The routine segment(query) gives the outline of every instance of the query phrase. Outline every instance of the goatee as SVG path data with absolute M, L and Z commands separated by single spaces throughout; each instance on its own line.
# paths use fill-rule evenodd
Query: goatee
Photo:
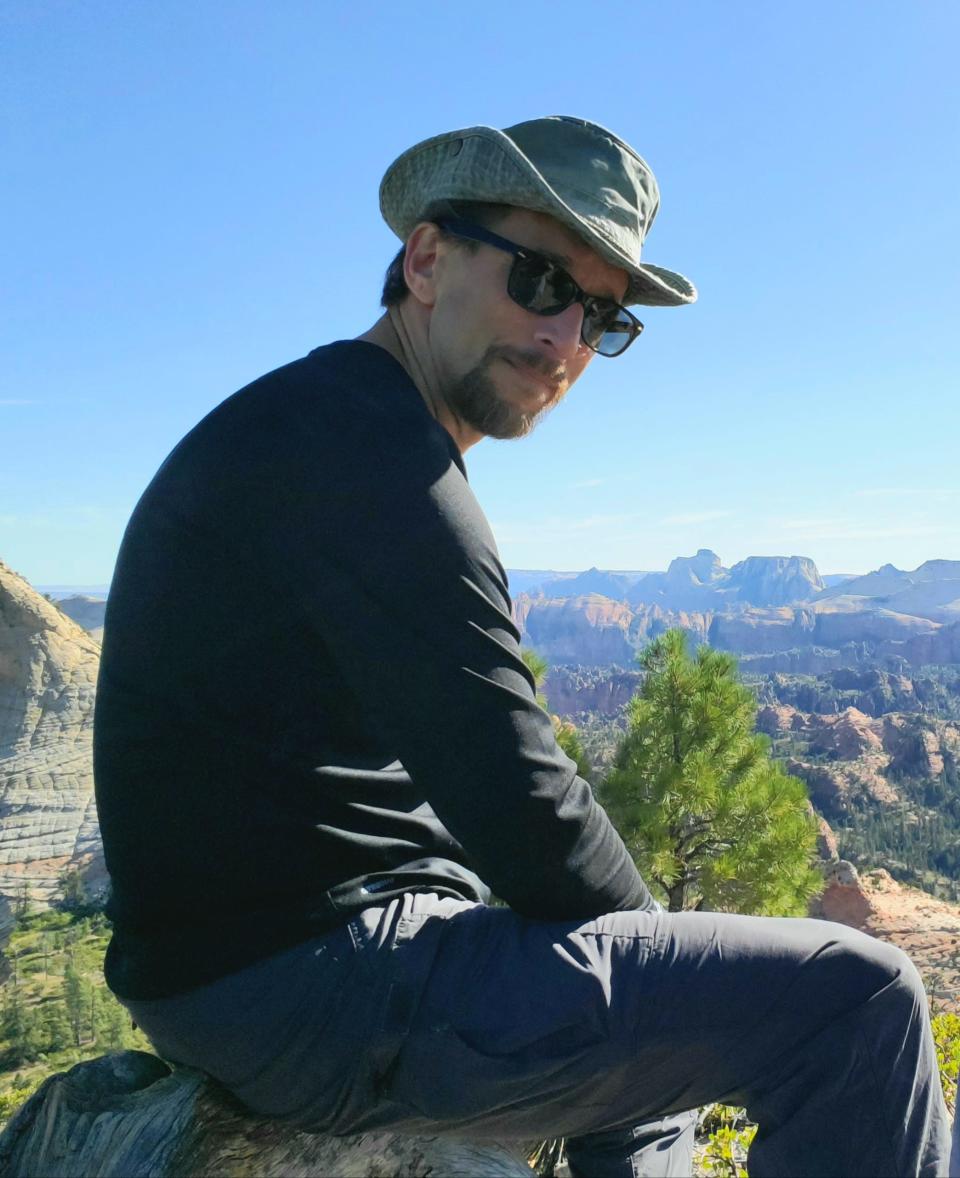
M 448 408 L 461 420 L 485 436 L 500 439 L 519 438 L 528 435 L 560 397 L 555 397 L 538 409 L 530 411 L 508 401 L 498 391 L 490 370 L 495 361 L 504 360 L 519 370 L 526 368 L 560 386 L 565 380 L 563 372 L 536 352 L 528 352 L 500 345 L 491 345 L 476 366 L 443 391 Z

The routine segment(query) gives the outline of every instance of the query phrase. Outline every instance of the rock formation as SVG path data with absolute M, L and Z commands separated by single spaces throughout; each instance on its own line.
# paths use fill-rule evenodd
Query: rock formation
M 835 835 L 828 822 L 814 811 L 812 804 L 808 808 L 816 820 L 818 830 L 816 846 L 818 859 L 825 865 L 839 863 L 838 843 Z
M 102 598 L 76 594 L 64 598 L 58 599 L 55 603 L 58 609 L 76 622 L 99 642 L 102 642 L 106 600 Z
M 595 713 L 612 716 L 626 704 L 639 688 L 642 678 L 639 671 L 615 670 L 608 673 L 596 673 L 596 669 L 563 666 L 550 669 L 543 687 L 551 710 L 563 716 L 575 717 L 581 713 Z
M 854 760 L 868 753 L 883 750 L 883 740 L 874 727 L 875 722 L 855 708 L 848 708 L 838 715 L 818 717 L 810 742 L 810 751 L 838 760 Z
M 429 1174 L 455 1178 L 522 1178 L 533 1174 L 516 1145 L 469 1141 L 461 1137 L 416 1137 L 383 1131 L 336 1137 L 302 1131 L 286 1123 L 251 1114 L 213 1080 L 192 1069 L 169 1066 L 153 1055 L 126 1050 L 75 1065 L 69 1072 L 51 1076 L 14 1116 L 0 1137 L 0 1174 L 28 1178 L 85 1178 L 93 1174 L 129 1178 L 181 1178 L 185 1175 L 258 1176 L 265 1178 L 314 1175 L 363 1176 L 367 1178 L 401 1178 Z
M 555 575 L 538 586 L 525 591 L 551 598 L 568 598 L 598 593 L 615 601 L 625 600 L 630 589 L 639 580 L 647 574 L 641 572 L 617 571 L 604 571 L 593 567 L 581 573 L 559 577 Z M 509 579 L 511 587 L 515 585 L 512 572 Z
M 849 811 L 856 803 L 865 801 L 885 805 L 896 803 L 900 795 L 883 774 L 886 763 L 882 753 L 854 761 L 826 764 L 791 758 L 787 762 L 787 772 L 802 779 L 808 786 L 810 797 L 816 807 L 830 817 L 836 817 Z
M 754 604 L 773 606 L 809 600 L 815 597 L 825 589 L 824 583 L 813 561 L 806 557 L 792 556 L 788 557 L 750 557 L 731 567 L 727 581 L 727 587 L 736 591 L 737 599 Z
M 93 796 L 92 765 L 92 731 L 94 696 L 99 662 L 99 645 L 89 634 L 36 592 L 25 580 L 0 562 L 0 895 L 12 901 L 25 893 L 36 902 L 47 902 L 53 898 L 60 873 L 67 868 L 82 868 L 93 883 L 103 879 L 102 854 Z
M 540 607 L 563 600 L 575 611 L 575 602 L 605 598 L 633 612 L 625 629 L 626 643 L 598 641 L 590 626 L 579 629 L 568 614 L 563 616 L 564 639 L 554 644 L 565 662 L 591 664 L 629 661 L 634 651 L 659 633 L 655 610 L 667 625 L 689 628 L 696 639 L 750 660 L 751 673 L 783 672 L 821 674 L 841 669 L 960 663 L 960 561 L 930 560 L 909 574 L 888 565 L 873 573 L 827 586 L 812 561 L 805 557 L 749 557 L 727 570 L 713 551 L 701 548 L 693 557 L 676 557 L 665 572 L 611 572 L 593 568 L 578 574 L 547 574 L 537 587 L 535 571 L 517 572 L 515 588 L 525 588 Z M 539 616 L 541 647 L 554 640 L 548 617 Z M 524 593 L 515 593 L 518 621 L 525 617 Z
M 922 666 L 930 664 L 951 664 L 960 663 L 960 620 L 924 634 L 917 634 L 904 643 L 903 656 L 913 666 Z
M 633 661 L 635 648 L 627 636 L 633 615 L 627 606 L 602 596 L 591 594 L 581 597 L 542 601 L 521 595 L 516 604 L 515 615 L 523 633 L 525 645 L 531 646 L 551 663 L 585 663 L 589 664 L 616 663 L 627 666 Z
M 853 578 L 827 591 L 824 597 L 842 600 L 863 602 L 870 599 L 893 611 L 949 622 L 960 620 L 960 561 L 936 559 L 926 561 L 913 571 L 903 571 L 890 564 L 864 576 Z
M 811 600 L 824 590 L 824 584 L 813 562 L 807 557 L 749 557 L 728 569 L 724 568 L 717 554 L 707 549 L 701 549 L 692 557 L 678 557 L 673 560 L 665 573 L 651 573 L 640 580 L 628 591 L 627 600 L 632 604 L 658 604 L 668 609 L 707 610 L 719 609 L 737 603 L 766 607 Z
M 835 715 L 804 713 L 785 705 L 766 705 L 758 711 L 757 728 L 775 738 L 789 732 L 805 742 L 807 753 L 788 760 L 788 772 L 806 781 L 815 804 L 830 817 L 848 810 L 857 800 L 891 805 L 900 799 L 896 783 L 902 778 L 934 782 L 944 771 L 947 757 L 960 761 L 960 727 L 952 723 L 928 717 L 890 714 L 874 719 L 851 707 Z

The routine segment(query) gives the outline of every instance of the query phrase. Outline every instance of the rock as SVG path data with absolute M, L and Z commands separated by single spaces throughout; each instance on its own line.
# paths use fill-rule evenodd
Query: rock
M 912 666 L 918 667 L 933 664 L 942 664 L 960 663 L 960 620 L 932 632 L 915 636 L 903 643 L 903 654 Z
M 910 573 L 898 569 L 889 562 L 876 571 L 860 576 L 851 578 L 828 590 L 823 596 L 832 598 L 849 597 L 885 597 L 896 593 L 910 586 L 913 582 Z
M 569 577 L 548 580 L 540 586 L 540 592 L 545 597 L 558 599 L 597 594 L 607 597 L 615 601 L 625 600 L 628 592 L 645 574 L 637 572 L 602 571 L 594 567 L 585 571 Z
M 954 725 L 913 717 L 892 714 L 884 717 L 882 732 L 883 746 L 890 758 L 890 770 L 894 775 L 925 779 L 936 779 L 944 772 L 944 748 L 957 749 L 960 745 L 960 733 Z
M 814 562 L 806 557 L 793 556 L 789 557 L 749 557 L 730 568 L 726 587 L 735 590 L 738 599 L 752 604 L 764 606 L 777 606 L 809 600 L 822 592 L 825 586 Z
M 819 859 L 826 864 L 839 864 L 838 846 L 836 838 L 828 822 L 822 816 L 815 813 L 811 804 L 810 809 L 816 819 L 818 830 L 816 847 Z
M 834 887 L 840 888 L 859 887 L 859 872 L 853 863 L 847 860 L 838 859 L 825 874 L 827 889 Z
M 855 708 L 848 708 L 836 716 L 809 717 L 808 725 L 814 728 L 809 749 L 813 752 L 827 755 L 835 759 L 854 760 L 867 753 L 883 751 L 883 741 L 873 726 L 875 722 Z
M 106 606 L 106 599 L 84 595 L 72 595 L 58 600 L 54 603 L 58 609 L 80 625 L 98 641 L 102 643 L 103 629 Z
M 127 1051 L 89 1061 L 48 1079 L 17 1113 L 0 1136 L 0 1175 L 22 1178 L 162 1178 L 206 1174 L 226 1178 L 324 1175 L 333 1178 L 400 1178 L 431 1174 L 454 1178 L 529 1178 L 531 1170 L 515 1150 L 489 1142 L 480 1144 L 449 1137 L 407 1137 L 385 1131 L 337 1138 L 300 1131 L 289 1125 L 250 1114 L 216 1083 L 191 1068 L 171 1068 L 148 1053 Z
M 583 713 L 595 713 L 602 716 L 613 716 L 619 712 L 639 688 L 642 677 L 639 671 L 561 666 L 551 668 L 544 685 L 544 691 L 551 709 L 562 716 L 577 716 Z
M 884 804 L 891 804 L 900 800 L 898 792 L 882 774 L 887 758 L 880 753 L 853 762 L 830 764 L 816 764 L 793 758 L 787 761 L 787 772 L 806 782 L 814 805 L 828 817 L 844 815 L 858 801 L 867 800 Z
M 939 628 L 938 624 L 925 618 L 906 615 L 880 608 L 855 610 L 838 609 L 830 602 L 818 602 L 815 607 L 815 626 L 810 640 L 824 647 L 838 648 L 849 642 L 866 643 L 886 649 L 888 644 L 904 643 L 909 639 L 935 632 Z
M 741 671 L 747 674 L 762 674 L 779 673 L 813 675 L 827 674 L 839 666 L 859 662 L 863 652 L 858 649 L 831 650 L 807 645 L 767 654 L 738 654 Z
M 723 578 L 727 572 L 722 566 L 719 556 L 710 549 L 699 549 L 693 558 L 678 557 L 671 561 L 665 575 L 665 584 L 679 588 L 694 585 L 709 585 Z
M 758 709 L 756 727 L 758 731 L 771 735 L 787 732 L 795 729 L 799 720 L 799 726 L 803 727 L 803 721 L 800 713 L 794 708 L 787 705 L 779 705 L 771 704 L 762 706 Z
M 816 914 L 824 919 L 833 920 L 863 930 L 873 913 L 870 902 L 860 883 L 858 872 L 851 862 L 844 860 L 838 860 L 825 870 L 826 884 L 823 892 L 816 902 Z
M 521 597 L 515 605 L 515 616 L 522 632 L 523 640 L 551 663 L 628 664 L 634 659 L 634 649 L 627 636 L 634 615 L 628 606 L 599 595 L 591 594 L 571 599 L 544 600 Z
M 812 642 L 813 618 L 807 611 L 782 608 L 772 609 L 745 609 L 736 613 L 714 614 L 708 634 L 710 645 L 719 649 L 746 654 L 784 652 Z
M 53 899 L 60 873 L 70 867 L 84 870 L 93 886 L 105 879 L 93 793 L 92 762 L 92 721 L 99 656 L 98 642 L 0 562 L 0 895 L 12 901 L 25 893 L 35 902 L 46 903 Z
M 805 601 L 820 594 L 824 586 L 814 563 L 806 557 L 750 557 L 729 569 L 723 567 L 718 556 L 709 549 L 700 549 L 694 557 L 678 557 L 673 560 L 665 573 L 651 573 L 629 591 L 627 599 L 632 604 L 659 604 L 670 609 L 707 610 L 721 609 L 736 603 L 744 603 L 762 607 L 783 605 L 795 601 Z

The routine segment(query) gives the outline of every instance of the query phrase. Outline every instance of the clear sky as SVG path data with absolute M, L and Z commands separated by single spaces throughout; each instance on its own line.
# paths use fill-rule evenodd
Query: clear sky
M 960 5 L 954 0 L 681 0 L 612 5 L 533 0 L 360 6 L 329 0 L 164 0 L 160 3 L 6 0 L 0 8 L 0 357 L 0 558 L 39 585 L 108 582 L 126 518 L 168 449 L 207 411 L 242 384 L 322 343 L 363 332 L 376 317 L 381 275 L 397 244 L 378 216 L 377 185 L 390 160 L 422 137 L 473 124 L 505 125 L 547 113 L 579 114 L 613 128 L 650 161 L 664 197 L 644 258 L 690 275 L 702 291 L 696 307 L 641 311 L 648 330 L 623 359 L 596 359 L 561 407 L 526 441 L 481 443 L 467 455 L 471 481 L 510 567 L 656 569 L 705 545 L 730 564 L 751 554 L 807 554 L 826 572 L 862 572 L 888 561 L 908 569 L 931 557 L 960 558 L 958 148 Z

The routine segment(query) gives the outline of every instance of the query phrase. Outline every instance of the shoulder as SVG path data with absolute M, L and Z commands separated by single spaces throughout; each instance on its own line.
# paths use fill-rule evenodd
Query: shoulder
M 294 429 L 313 424 L 348 428 L 352 425 L 382 426 L 390 422 L 431 434 L 434 423 L 408 374 L 396 360 L 381 347 L 361 341 L 339 341 L 313 350 L 306 356 L 271 371 L 240 390 L 217 407 L 201 424 L 215 425 L 234 419 L 272 420 L 279 430 L 286 426 Z
M 448 434 L 434 420 L 405 370 L 382 347 L 359 341 L 341 341 L 320 348 L 253 381 L 216 406 L 179 442 L 160 471 L 168 477 L 179 471 L 208 472 L 213 469 L 276 470 L 346 478 L 364 468 L 370 473 L 379 468 L 396 473 L 406 467 L 454 468 L 463 476 L 462 459 Z

